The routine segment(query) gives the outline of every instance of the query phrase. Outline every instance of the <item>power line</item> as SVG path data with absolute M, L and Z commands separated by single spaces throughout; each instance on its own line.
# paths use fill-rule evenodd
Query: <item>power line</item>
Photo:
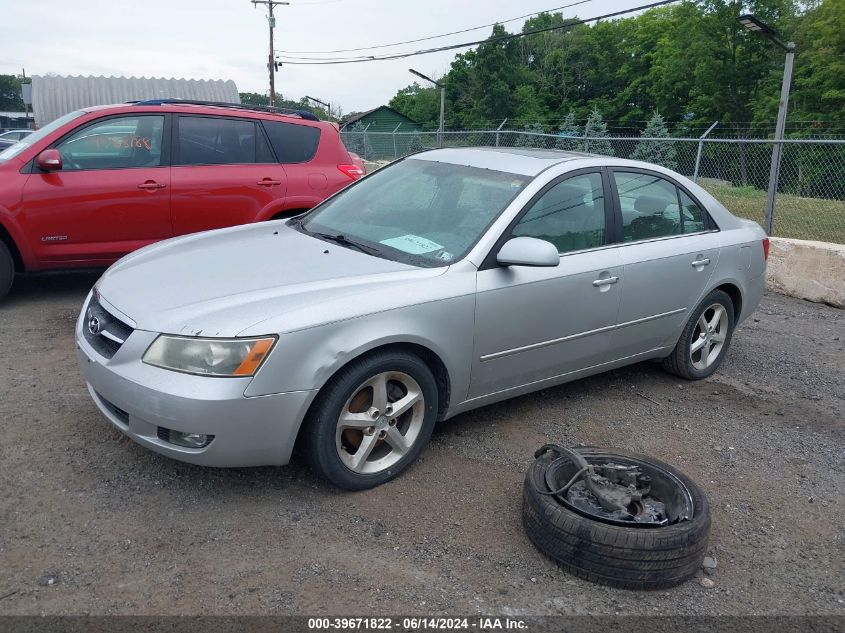
M 475 46 L 487 43 L 493 43 L 505 41 L 551 31 L 570 28 L 581 24 L 616 17 L 641 10 L 645 10 L 673 3 L 680 0 L 663 0 L 656 2 L 589 18 L 569 21 L 567 24 L 543 28 L 521 33 L 492 37 L 481 40 L 414 51 L 410 51 L 380 56 L 369 56 L 361 58 L 344 59 L 335 61 L 293 61 L 283 58 L 281 63 L 295 65 L 330 65 L 356 63 L 401 59 L 421 55 Z
M 278 53 L 303 54 L 327 54 L 353 52 L 378 49 L 432 40 L 441 38 L 453 35 L 465 33 L 515 21 L 528 17 L 572 7 L 594 1 L 595 0 L 579 0 L 579 1 L 557 7 L 535 12 L 488 24 L 459 30 L 447 33 L 398 42 L 393 43 L 354 48 L 330 50 L 326 51 L 301 51 L 279 50 Z M 306 59 L 321 59 L 319 58 L 303 58 Z M 301 1 L 296 4 L 303 4 Z

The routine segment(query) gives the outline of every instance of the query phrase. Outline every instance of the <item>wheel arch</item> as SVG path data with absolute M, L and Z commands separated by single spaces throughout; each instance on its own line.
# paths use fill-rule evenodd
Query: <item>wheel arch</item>
M 289 218 L 298 215 L 302 214 L 310 210 L 310 206 L 309 208 L 295 208 L 285 209 L 278 211 L 269 218 L 269 220 L 276 220 Z
M 260 210 L 253 221 L 258 222 L 276 219 L 307 211 L 323 201 L 324 198 L 316 196 L 289 196 L 273 200 Z
M 739 323 L 741 312 L 742 314 L 743 295 L 741 290 L 738 285 L 732 282 L 725 282 L 715 287 L 710 291 L 717 290 L 725 292 L 731 299 L 734 310 L 734 324 Z
M 437 419 L 441 420 L 448 410 L 448 406 L 451 395 L 451 377 L 441 356 L 425 345 L 415 342 L 397 340 L 376 345 L 352 355 L 339 365 L 332 372 L 320 386 L 316 394 L 308 405 L 297 430 L 291 453 L 295 455 L 301 454 L 307 433 L 308 422 L 313 412 L 320 402 L 320 394 L 325 386 L 341 371 L 350 364 L 360 359 L 382 352 L 390 350 L 401 350 L 418 356 L 431 370 L 434 375 L 438 390 L 438 410 Z
M 388 342 L 383 342 L 377 345 L 360 350 L 346 358 L 343 363 L 337 366 L 320 386 L 319 390 L 323 389 L 339 372 L 352 363 L 369 356 L 387 351 L 403 351 L 417 356 L 427 365 L 434 375 L 438 390 L 438 419 L 441 419 L 448 409 L 451 394 L 452 384 L 450 375 L 446 365 L 440 355 L 429 347 L 418 342 L 413 342 L 406 340 L 397 340 Z M 319 399 L 319 391 L 318 396 L 314 398 L 308 409 L 308 414 Z M 309 418 L 307 413 L 305 419 Z

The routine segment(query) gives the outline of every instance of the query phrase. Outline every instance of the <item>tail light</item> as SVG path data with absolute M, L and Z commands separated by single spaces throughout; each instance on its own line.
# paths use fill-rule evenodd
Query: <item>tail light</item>
M 768 260 L 770 245 L 770 243 L 769 238 L 764 238 L 762 241 L 763 250 L 764 256 L 764 260 Z
M 352 164 L 341 164 L 337 166 L 339 170 L 351 179 L 355 180 L 365 175 L 365 171 L 356 165 Z

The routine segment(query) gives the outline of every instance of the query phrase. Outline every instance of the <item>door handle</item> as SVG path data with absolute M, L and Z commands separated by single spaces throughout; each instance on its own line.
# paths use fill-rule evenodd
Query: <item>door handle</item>
M 693 261 L 691 264 L 692 267 L 702 267 L 710 264 L 711 260 L 710 258 L 701 258 L 703 259 L 698 259 Z
M 166 185 L 162 183 L 158 183 L 154 181 L 147 181 L 136 186 L 140 189 L 150 191 L 154 190 L 166 188 Z
M 274 186 L 282 184 L 280 180 L 276 180 L 268 178 L 265 178 L 257 182 L 258 185 L 263 186 Z
M 614 284 L 618 282 L 619 278 L 618 276 L 612 276 L 614 277 L 603 278 L 595 280 L 591 283 L 595 287 L 600 287 L 609 285 Z

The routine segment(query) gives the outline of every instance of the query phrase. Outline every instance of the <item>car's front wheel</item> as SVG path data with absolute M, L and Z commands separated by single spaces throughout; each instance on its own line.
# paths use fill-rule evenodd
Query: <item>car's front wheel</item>
M 333 377 L 320 393 L 306 423 L 305 436 L 306 449 L 312 465 L 333 484 L 349 490 L 359 490 L 373 487 L 393 479 L 415 460 L 429 440 L 434 426 L 438 409 L 438 393 L 435 378 L 426 364 L 415 355 L 400 350 L 375 353 L 352 362 Z
M 663 360 L 663 367 L 670 372 L 689 380 L 699 380 L 707 377 L 714 373 L 721 363 L 729 347 L 734 328 L 734 307 L 730 296 L 720 290 L 714 290 L 703 299 L 692 313 L 671 355 Z

